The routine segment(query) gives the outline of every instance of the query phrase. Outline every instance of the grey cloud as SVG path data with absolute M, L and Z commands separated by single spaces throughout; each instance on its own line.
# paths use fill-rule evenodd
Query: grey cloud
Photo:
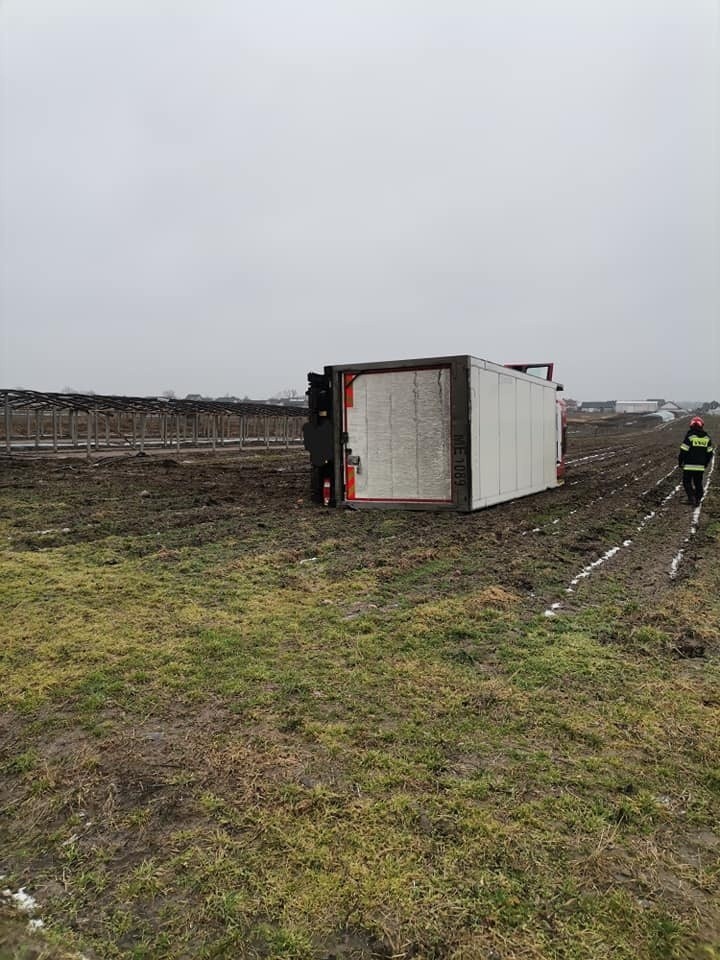
M 241 393 L 262 396 L 284 387 L 302 388 L 306 370 L 331 362 L 464 352 L 502 360 L 554 359 L 570 393 L 578 396 L 719 395 L 717 256 L 718 10 L 710 0 L 587 0 L 486 0 L 482 2 L 331 2 L 89 3 L 9 0 L 0 10 L 2 30 L 0 382 L 50 389 L 77 382 L 101 391 Z M 678 355 L 687 345 L 700 346 L 689 364 Z

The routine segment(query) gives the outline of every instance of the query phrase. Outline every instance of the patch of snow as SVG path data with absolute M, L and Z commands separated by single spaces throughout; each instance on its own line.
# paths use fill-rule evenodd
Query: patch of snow
M 677 468 L 673 466 L 673 468 L 661 477 L 655 482 L 654 487 L 658 486 L 669 477 L 674 473 Z M 652 487 L 646 490 L 642 491 L 641 496 L 643 496 L 651 492 Z
M 671 563 L 670 570 L 670 576 L 672 580 L 677 576 L 677 572 L 680 565 L 684 556 L 684 549 L 680 549 L 673 559 Z
M 45 925 L 43 920 L 39 918 L 34 918 L 29 920 L 28 925 L 28 932 L 32 933 L 42 929 Z
M 303 559 L 298 562 L 302 565 L 303 564 L 314 562 L 318 560 L 318 557 L 311 557 L 309 558 Z
M 656 511 L 652 511 L 643 517 L 640 523 L 637 528 L 637 531 L 640 532 L 656 515 Z
M 572 465 L 598 459 L 604 459 L 610 456 L 615 451 L 607 451 L 603 453 L 590 454 L 586 456 L 567 460 L 567 465 Z
M 2 897 L 13 901 L 16 908 L 23 912 L 31 912 L 38 908 L 38 902 L 30 895 L 26 893 L 25 888 L 21 887 L 15 894 L 9 889 L 2 890 Z
M 678 483 L 673 489 L 661 502 L 663 505 L 675 496 L 682 487 L 682 483 Z
M 605 563 L 617 554 L 621 550 L 621 546 L 615 546 L 606 551 L 602 556 L 585 567 L 574 579 L 570 581 L 570 586 L 576 586 L 581 580 L 590 576 L 594 570 Z

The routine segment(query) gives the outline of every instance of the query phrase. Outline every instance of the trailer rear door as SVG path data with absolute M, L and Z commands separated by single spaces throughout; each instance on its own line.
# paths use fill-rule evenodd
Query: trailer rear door
M 373 369 L 368 371 L 344 372 L 343 393 L 345 500 L 350 501 L 451 503 L 452 497 L 451 397 L 452 387 L 451 369 L 448 364 L 433 367 Z

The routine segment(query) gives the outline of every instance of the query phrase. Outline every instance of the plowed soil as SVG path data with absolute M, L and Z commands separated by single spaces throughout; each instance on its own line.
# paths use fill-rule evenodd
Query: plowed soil
M 309 501 L 307 456 L 298 451 L 288 454 L 181 458 L 141 457 L 107 458 L 87 464 L 77 460 L 16 460 L 4 469 L 3 489 L 6 497 L 14 490 L 50 490 L 64 505 L 52 504 L 41 530 L 29 531 L 19 527 L 11 538 L 13 549 L 41 549 L 116 536 L 155 535 L 166 544 L 179 540 L 198 546 L 230 533 L 249 554 L 272 545 L 301 556 L 329 537 L 337 542 L 328 569 L 337 576 L 357 568 L 387 568 L 387 580 L 393 579 L 397 559 L 405 572 L 454 546 L 471 552 L 482 568 L 473 567 L 472 576 L 524 592 L 530 614 L 560 599 L 564 607 L 593 602 L 606 576 L 627 579 L 631 591 L 655 597 L 672 586 L 672 562 L 680 550 L 685 551 L 675 577 L 683 577 L 694 557 L 694 543 L 688 539 L 694 510 L 686 506 L 675 458 L 684 427 L 671 425 L 641 430 L 631 427 L 599 437 L 572 437 L 565 486 L 470 515 L 324 510 Z M 617 545 L 622 549 L 567 594 L 567 585 L 589 564 Z M 452 577 L 455 587 L 464 580 L 462 562 Z
M 8 601 L 4 614 L 11 639 L 3 651 L 4 708 L 0 720 L 0 869 L 10 890 L 25 885 L 37 897 L 58 953 L 25 932 L 7 896 L 0 904 L 0 956 L 187 957 L 365 958 L 674 957 L 707 956 L 720 935 L 716 867 L 720 838 L 713 826 L 720 773 L 703 780 L 708 736 L 690 711 L 663 733 L 648 690 L 674 681 L 663 658 L 716 658 L 718 624 L 712 617 L 699 626 L 678 598 L 690 579 L 712 569 L 719 513 L 713 482 L 699 512 L 685 504 L 676 458 L 684 424 L 643 427 L 625 418 L 611 428 L 572 430 L 566 483 L 562 487 L 470 515 L 324 509 L 309 501 L 307 457 L 300 452 L 115 457 L 95 460 L 14 458 L 1 463 L 0 502 Z M 632 671 L 634 658 L 653 656 L 652 679 L 635 676 L 637 730 L 609 744 L 602 710 L 629 711 L 603 671 Z M 717 716 L 718 702 L 694 675 L 686 682 L 699 716 Z M 573 632 L 623 648 L 617 659 L 576 645 Z M 568 668 L 551 662 L 545 647 L 567 640 Z M 460 865 L 480 836 L 489 839 L 468 875 Z M 663 736 L 688 765 L 662 767 Z M 588 686 L 563 708 L 566 668 L 568 690 L 589 676 Z M 537 675 L 522 660 L 527 636 Z M 587 716 L 562 714 L 592 702 Z M 656 772 L 642 780 L 650 755 Z

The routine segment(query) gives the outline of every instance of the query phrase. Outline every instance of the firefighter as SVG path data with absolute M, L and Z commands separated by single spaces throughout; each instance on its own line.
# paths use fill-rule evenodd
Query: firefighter
M 714 451 L 711 439 L 704 429 L 704 421 L 698 416 L 694 416 L 690 422 L 688 431 L 680 447 L 678 462 L 683 471 L 683 485 L 688 498 L 688 503 L 693 506 L 699 506 L 703 496 L 703 475 L 713 456 Z

